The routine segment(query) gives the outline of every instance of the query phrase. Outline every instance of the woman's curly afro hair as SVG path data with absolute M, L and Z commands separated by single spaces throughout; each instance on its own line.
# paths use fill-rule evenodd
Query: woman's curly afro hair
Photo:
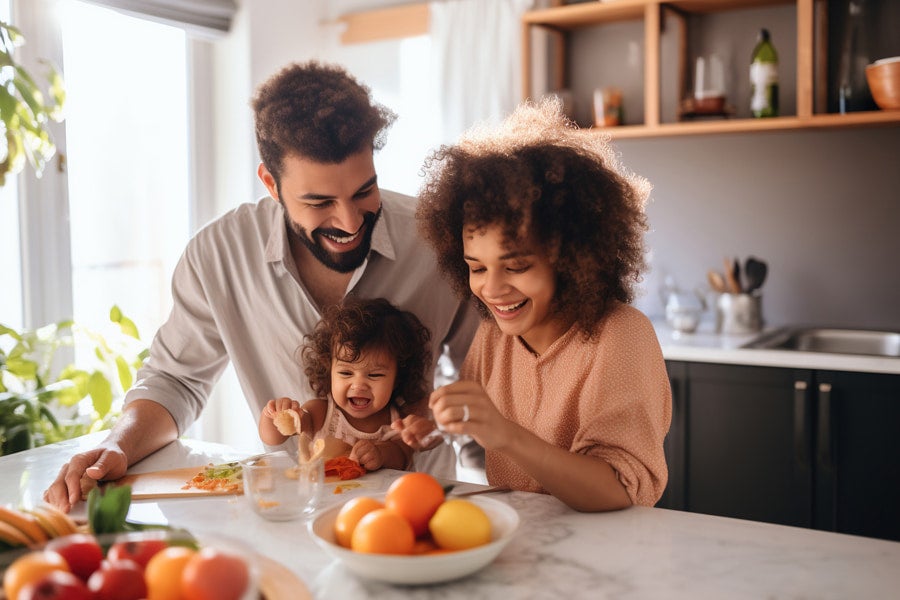
M 512 244 L 525 244 L 550 258 L 556 274 L 555 312 L 558 316 L 576 325 L 587 338 L 594 336 L 598 324 L 616 302 L 630 303 L 645 266 L 643 237 L 647 227 L 644 206 L 651 190 L 648 181 L 624 170 L 607 140 L 593 132 L 580 131 L 563 114 L 558 100 L 545 100 L 538 104 L 524 103 L 498 127 L 479 126 L 466 133 L 457 144 L 434 150 L 425 163 L 425 183 L 420 191 L 417 217 L 420 231 L 435 249 L 440 267 L 461 299 L 470 297 L 468 265 L 463 260 L 463 229 L 500 226 Z M 478 302 L 483 318 L 491 318 L 487 308 Z
M 384 299 L 363 299 L 348 297 L 341 303 L 328 308 L 312 333 L 306 336 L 301 355 L 310 386 L 317 397 L 326 398 L 330 394 L 332 362 L 338 352 L 341 360 L 356 362 L 364 352 L 382 351 L 394 357 L 397 363 L 397 375 L 391 401 L 405 412 L 427 396 L 430 391 L 428 370 L 431 365 L 430 332 L 413 313 L 400 310 Z

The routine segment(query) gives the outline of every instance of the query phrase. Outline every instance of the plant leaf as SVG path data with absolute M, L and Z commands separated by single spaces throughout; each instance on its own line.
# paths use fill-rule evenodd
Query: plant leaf
M 88 392 L 92 399 L 94 409 L 101 417 L 106 415 L 111 410 L 113 395 L 110 383 L 100 371 L 95 371 L 90 377 L 88 384 Z

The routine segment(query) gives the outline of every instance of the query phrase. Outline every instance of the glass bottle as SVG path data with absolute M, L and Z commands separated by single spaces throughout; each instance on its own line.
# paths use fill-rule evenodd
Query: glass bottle
M 771 41 L 768 29 L 762 29 L 759 34 L 758 40 L 751 57 L 750 73 L 751 95 L 750 107 L 753 117 L 773 117 L 778 115 L 778 58 L 777 53 Z

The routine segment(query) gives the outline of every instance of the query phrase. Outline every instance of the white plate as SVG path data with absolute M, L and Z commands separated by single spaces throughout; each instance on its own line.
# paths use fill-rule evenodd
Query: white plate
M 347 569 L 360 576 L 388 583 L 409 585 L 438 583 L 460 578 L 471 574 L 490 564 L 510 541 L 519 523 L 518 513 L 511 507 L 500 501 L 483 497 L 467 498 L 483 509 L 490 519 L 492 527 L 492 541 L 485 545 L 467 550 L 432 555 L 414 556 L 402 556 L 359 553 L 340 546 L 335 542 L 334 523 L 341 505 L 331 507 L 320 514 L 308 524 L 309 531 L 316 543 L 330 555 L 342 562 Z

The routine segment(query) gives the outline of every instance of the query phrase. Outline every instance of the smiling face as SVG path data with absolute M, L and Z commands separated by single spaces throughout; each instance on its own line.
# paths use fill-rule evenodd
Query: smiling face
M 317 260 L 330 269 L 343 273 L 353 271 L 363 263 L 370 249 L 372 233 L 380 214 L 381 200 L 374 166 L 372 150 L 366 150 L 350 156 L 345 161 L 335 164 L 319 162 L 289 154 L 283 161 L 281 179 L 278 183 L 262 164 L 259 168 L 259 176 L 267 188 L 271 196 L 283 204 L 286 213 L 285 218 L 293 241 L 299 241 Z
M 341 359 L 348 354 L 339 349 L 333 356 L 331 372 L 331 392 L 334 400 L 347 416 L 351 423 L 358 428 L 365 430 L 371 430 L 359 424 L 378 413 L 387 406 L 392 396 L 397 375 L 397 363 L 393 356 L 383 351 L 366 349 L 359 353 L 358 360 L 352 362 Z
M 463 232 L 464 259 L 469 267 L 469 286 L 475 296 L 488 308 L 502 332 L 508 335 L 521 337 L 535 353 L 541 354 L 567 330 L 568 324 L 561 321 L 554 313 L 555 271 L 548 257 L 532 249 L 530 245 L 511 242 L 504 236 L 500 227 L 492 225 L 475 229 L 466 227 Z

